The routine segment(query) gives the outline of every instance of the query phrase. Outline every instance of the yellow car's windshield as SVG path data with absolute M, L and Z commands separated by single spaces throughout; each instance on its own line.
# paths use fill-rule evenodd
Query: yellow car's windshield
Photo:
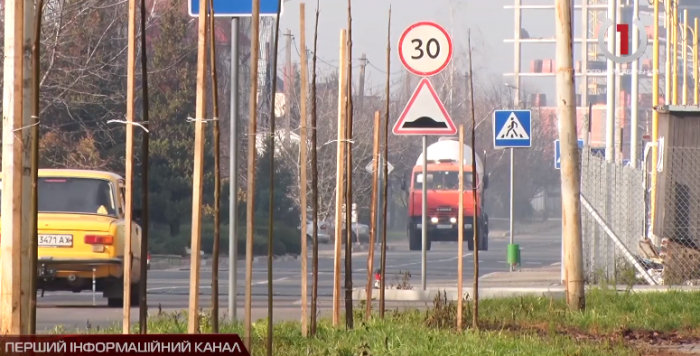
M 116 206 L 113 191 L 111 185 L 107 180 L 92 178 L 43 177 L 38 178 L 38 208 L 39 212 L 51 213 L 61 213 L 94 214 L 101 215 L 116 216 Z

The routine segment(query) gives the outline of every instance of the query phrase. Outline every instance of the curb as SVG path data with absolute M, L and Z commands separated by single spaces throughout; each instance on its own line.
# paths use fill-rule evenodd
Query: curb
M 565 291 L 563 286 L 557 286 L 555 287 L 542 287 L 538 288 L 526 287 L 485 287 L 479 288 L 479 299 L 487 299 L 506 298 L 524 296 L 534 296 L 560 299 L 565 297 Z M 447 288 L 433 288 L 426 290 L 403 290 L 389 289 L 385 290 L 385 300 L 396 301 L 432 302 L 438 295 L 450 301 L 457 301 L 459 292 L 453 287 Z M 615 290 L 619 292 L 644 293 L 687 292 L 700 292 L 700 286 L 635 286 L 629 290 L 623 286 L 618 286 Z M 358 300 L 366 300 L 366 290 L 364 289 L 353 289 L 353 299 Z M 470 288 L 464 288 L 463 295 L 468 298 L 472 291 Z M 372 300 L 378 299 L 379 291 L 375 289 L 372 293 Z M 585 290 L 600 289 L 596 286 L 586 286 Z
M 498 287 L 484 287 L 479 289 L 479 299 L 485 299 L 504 298 L 522 296 L 539 296 L 557 298 L 564 298 L 565 294 L 563 287 L 551 288 L 520 288 Z M 456 288 L 439 288 L 426 290 L 399 290 L 387 289 L 385 292 L 385 300 L 398 301 L 408 301 L 431 302 L 439 295 L 451 301 L 457 301 L 459 294 Z M 355 289 L 353 292 L 353 299 L 360 300 L 366 300 L 366 291 L 363 289 Z M 463 295 L 468 297 L 472 289 L 465 289 Z M 373 300 L 377 298 L 373 290 Z M 379 291 L 376 291 L 377 296 Z

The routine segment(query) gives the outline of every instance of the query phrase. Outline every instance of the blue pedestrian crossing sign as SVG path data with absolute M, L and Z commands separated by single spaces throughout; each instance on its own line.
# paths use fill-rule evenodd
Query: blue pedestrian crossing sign
M 493 128 L 494 148 L 529 148 L 532 144 L 531 134 L 532 129 L 531 122 L 531 110 L 496 110 L 494 113 Z
M 559 169 L 561 169 L 561 163 L 560 159 L 561 155 L 560 146 L 560 140 L 555 140 L 554 143 L 554 168 L 558 170 Z M 578 139 L 578 148 L 581 149 L 584 147 L 584 140 L 582 139 Z

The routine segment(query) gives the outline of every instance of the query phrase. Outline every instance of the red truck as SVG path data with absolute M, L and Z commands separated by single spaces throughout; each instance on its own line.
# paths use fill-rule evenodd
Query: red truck
M 458 227 L 457 220 L 459 209 L 459 143 L 455 138 L 445 137 L 427 147 L 428 164 L 427 169 L 427 198 L 428 232 L 426 249 L 431 250 L 431 241 L 458 241 Z M 474 247 L 473 234 L 473 224 L 478 224 L 477 234 L 478 250 L 488 251 L 488 217 L 483 208 L 483 194 L 488 185 L 488 176 L 484 176 L 483 163 L 477 154 L 476 159 L 476 171 L 477 192 L 475 197 L 472 190 L 472 180 L 474 176 L 472 170 L 471 147 L 464 145 L 464 238 L 467 242 L 468 250 L 473 251 Z M 422 185 L 424 180 L 422 176 L 423 164 L 423 157 L 421 153 L 412 172 L 408 208 L 408 230 L 409 248 L 414 251 L 422 249 Z M 475 198 L 477 203 L 476 210 L 474 206 Z

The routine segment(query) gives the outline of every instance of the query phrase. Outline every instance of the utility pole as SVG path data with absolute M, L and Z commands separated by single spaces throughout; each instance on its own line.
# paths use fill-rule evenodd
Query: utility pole
M 29 84 L 31 69 L 31 60 L 24 55 L 31 53 L 32 39 L 32 27 L 34 11 L 33 2 L 18 0 L 5 1 L 5 46 L 3 100 L 3 132 L 2 165 L 3 176 L 2 185 L 2 237 L 0 245 L 2 250 L 2 265 L 0 269 L 0 335 L 14 335 L 29 334 L 30 324 L 30 273 L 37 273 L 26 267 L 30 265 L 30 243 L 32 239 L 31 216 L 31 165 L 29 152 L 24 151 L 32 147 L 30 127 L 32 123 L 31 112 L 32 98 Z
M 579 311 L 585 308 L 581 230 L 580 185 L 580 166 L 576 125 L 575 96 L 573 58 L 572 4 L 571 0 L 556 0 L 556 62 L 558 67 L 557 72 L 557 98 L 559 122 L 559 133 L 561 156 L 561 186 L 563 215 L 562 220 L 562 229 L 565 245 L 565 283 L 567 302 L 571 310 Z
M 123 261 L 123 320 L 122 322 L 123 334 L 130 334 L 131 312 L 131 291 L 132 257 L 133 219 L 133 167 L 134 159 L 133 144 L 135 109 L 135 80 L 136 26 L 136 0 L 129 0 L 128 13 L 128 24 L 127 75 L 126 102 L 126 142 L 125 157 L 126 161 L 125 168 L 125 225 L 124 229 L 125 233 Z
M 358 111 L 362 116 L 363 112 L 364 94 L 365 80 L 366 74 L 365 76 L 367 61 L 366 54 L 362 53 L 360 60 L 358 94 Z
M 206 70 L 207 48 L 206 40 L 207 30 L 207 1 L 200 1 L 198 24 L 197 85 L 195 115 L 194 159 L 193 182 L 191 244 L 191 258 L 189 292 L 188 333 L 194 334 L 199 332 L 199 294 L 200 276 L 201 224 L 204 163 L 204 122 L 206 114 Z

